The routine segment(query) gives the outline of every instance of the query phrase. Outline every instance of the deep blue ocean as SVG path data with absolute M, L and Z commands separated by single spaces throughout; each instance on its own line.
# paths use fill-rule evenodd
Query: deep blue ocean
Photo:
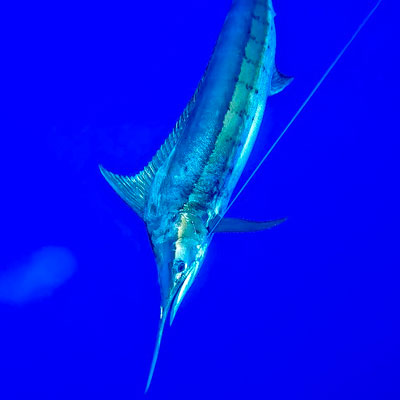
M 156 265 L 143 223 L 108 186 L 98 169 L 99 162 L 114 173 L 133 174 L 143 169 L 169 134 L 201 78 L 230 6 L 230 0 L 159 0 L 148 2 L 73 3 L 62 2 L 5 5 L 1 15 L 1 98 L 1 158 L 0 347 L 0 399 L 143 399 L 160 314 Z M 166 330 L 148 399 L 400 399 L 399 230 L 399 178 L 398 117 L 399 109 L 397 12 L 392 1 L 384 1 L 229 212 L 229 216 L 258 220 L 289 217 L 286 223 L 262 233 L 215 235 L 199 277 L 182 304 L 172 327 Z M 241 182 L 249 175 L 372 7 L 373 0 L 301 1 L 274 1 L 277 38 L 276 63 L 281 72 L 296 78 L 282 93 L 269 98 L 263 124 Z

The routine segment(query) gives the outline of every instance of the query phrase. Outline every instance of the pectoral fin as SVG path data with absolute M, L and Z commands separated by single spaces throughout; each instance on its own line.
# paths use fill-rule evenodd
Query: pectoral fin
M 279 219 L 270 221 L 251 221 L 242 219 L 230 218 L 223 218 L 214 229 L 214 232 L 253 232 L 266 230 L 274 227 L 280 224 L 286 220 L 286 218 Z

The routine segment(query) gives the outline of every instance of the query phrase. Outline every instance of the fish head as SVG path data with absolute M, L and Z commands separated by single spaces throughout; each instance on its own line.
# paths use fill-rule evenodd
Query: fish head
M 145 391 L 149 389 L 157 360 L 165 323 L 169 312 L 171 325 L 182 301 L 192 284 L 199 271 L 205 256 L 208 245 L 211 239 L 203 219 L 183 214 L 167 215 L 154 223 L 147 223 L 147 227 L 154 254 L 156 259 L 161 296 L 160 313 L 160 318 L 155 348 Z
M 172 323 L 176 313 L 183 299 L 193 283 L 203 263 L 210 240 L 209 234 L 202 219 L 183 213 L 177 216 L 174 222 L 160 234 L 160 231 L 149 236 L 151 240 L 156 259 L 158 271 L 158 277 L 161 294 L 161 314 L 170 311 L 170 323 Z

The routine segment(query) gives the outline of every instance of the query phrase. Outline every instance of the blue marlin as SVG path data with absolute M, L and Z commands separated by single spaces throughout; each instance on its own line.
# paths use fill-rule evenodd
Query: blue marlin
M 169 312 L 171 324 L 182 301 L 198 274 L 204 260 L 214 233 L 230 231 L 257 231 L 275 226 L 284 220 L 260 222 L 223 218 L 229 204 L 230 199 L 249 157 L 258 133 L 268 97 L 282 90 L 293 80 L 277 71 L 275 64 L 276 38 L 274 20 L 275 14 L 271 0 L 233 0 L 207 68 L 194 94 L 172 132 L 147 166 L 139 173 L 133 176 L 124 176 L 112 173 L 100 166 L 103 176 L 119 195 L 145 222 L 156 260 L 161 297 L 159 326 L 154 354 L 146 387 L 148 391 L 156 363 L 165 322 Z

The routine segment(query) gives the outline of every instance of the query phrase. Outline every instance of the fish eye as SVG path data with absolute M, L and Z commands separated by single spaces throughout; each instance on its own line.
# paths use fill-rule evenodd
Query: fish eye
M 175 262 L 176 270 L 179 272 L 183 272 L 186 266 L 185 262 L 182 260 L 178 260 Z

